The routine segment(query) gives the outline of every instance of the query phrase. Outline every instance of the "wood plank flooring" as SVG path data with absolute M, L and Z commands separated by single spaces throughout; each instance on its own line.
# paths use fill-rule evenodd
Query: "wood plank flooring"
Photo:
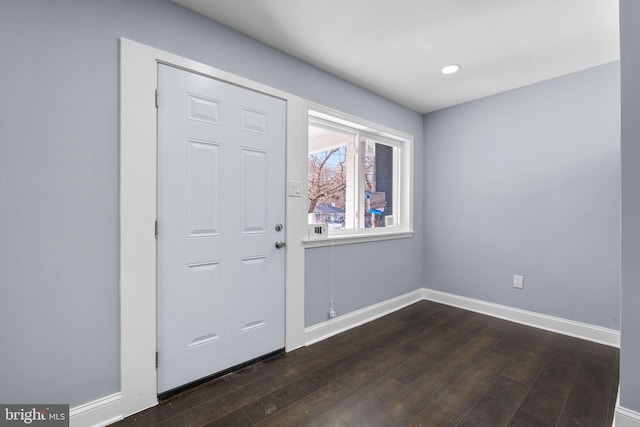
M 242 427 L 249 426 L 471 426 L 475 427 L 518 426 L 611 426 L 618 384 L 619 350 L 431 302 L 423 301 L 389 315 L 311 346 L 278 356 L 216 379 L 164 401 L 157 406 L 118 422 L 115 426 L 208 426 Z

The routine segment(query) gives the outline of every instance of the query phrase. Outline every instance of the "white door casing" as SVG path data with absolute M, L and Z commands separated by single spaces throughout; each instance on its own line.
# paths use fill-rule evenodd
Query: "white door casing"
M 160 64 L 158 68 L 158 209 L 158 391 L 165 392 L 272 352 L 284 348 L 284 249 L 275 247 L 275 241 L 284 240 L 285 190 L 284 174 L 286 103 L 280 99 L 166 65 Z
M 303 99 L 293 95 L 192 60 L 130 40 L 122 38 L 120 42 L 120 273 L 121 327 L 121 389 L 120 410 L 114 417 L 130 415 L 157 404 L 157 378 L 155 366 L 156 336 L 156 242 L 153 231 L 157 205 L 156 190 L 157 142 L 155 96 L 158 63 L 168 64 L 284 99 L 287 104 L 286 176 L 288 181 L 307 182 L 306 164 L 307 160 L 306 145 L 294 141 L 306 141 L 306 105 Z M 286 314 L 285 347 L 289 351 L 304 346 L 304 248 L 301 241 L 306 235 L 306 209 L 308 201 L 304 192 L 300 197 L 287 197 L 286 204 L 287 227 L 285 231 L 287 240 L 285 290 Z

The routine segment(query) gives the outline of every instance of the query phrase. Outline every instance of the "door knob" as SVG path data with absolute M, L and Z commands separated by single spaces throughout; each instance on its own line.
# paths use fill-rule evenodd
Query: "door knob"
M 282 241 L 276 241 L 275 243 L 275 247 L 278 249 L 284 248 L 286 244 L 286 242 Z

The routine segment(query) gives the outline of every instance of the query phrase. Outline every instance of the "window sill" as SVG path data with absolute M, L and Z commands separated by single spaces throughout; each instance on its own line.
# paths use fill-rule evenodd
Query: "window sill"
M 303 239 L 302 241 L 304 248 L 314 248 L 319 247 L 341 245 L 361 243 L 388 240 L 408 238 L 411 238 L 415 235 L 413 230 L 403 231 L 385 232 L 362 234 L 348 234 L 336 235 L 321 239 Z

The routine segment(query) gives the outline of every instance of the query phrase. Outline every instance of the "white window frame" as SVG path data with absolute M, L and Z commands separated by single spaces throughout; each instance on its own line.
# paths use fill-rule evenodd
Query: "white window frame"
M 361 224 L 357 223 L 355 228 L 333 230 L 329 230 L 327 237 L 323 239 L 311 238 L 303 239 L 304 247 L 314 247 L 413 237 L 413 160 L 414 146 L 413 135 L 383 126 L 366 120 L 313 103 L 307 103 L 307 124 L 318 123 L 325 127 L 333 127 L 338 130 L 346 130 L 357 134 L 354 143 L 356 160 L 354 174 L 359 177 L 361 167 L 360 163 L 360 139 L 365 138 L 394 147 L 399 155 L 394 155 L 394 189 L 393 196 L 394 215 L 398 224 L 392 227 L 364 228 Z M 361 190 L 356 187 L 354 196 L 357 204 L 361 203 L 359 202 Z M 356 214 L 356 222 L 359 222 L 360 215 Z M 356 211 L 360 209 L 356 206 Z

